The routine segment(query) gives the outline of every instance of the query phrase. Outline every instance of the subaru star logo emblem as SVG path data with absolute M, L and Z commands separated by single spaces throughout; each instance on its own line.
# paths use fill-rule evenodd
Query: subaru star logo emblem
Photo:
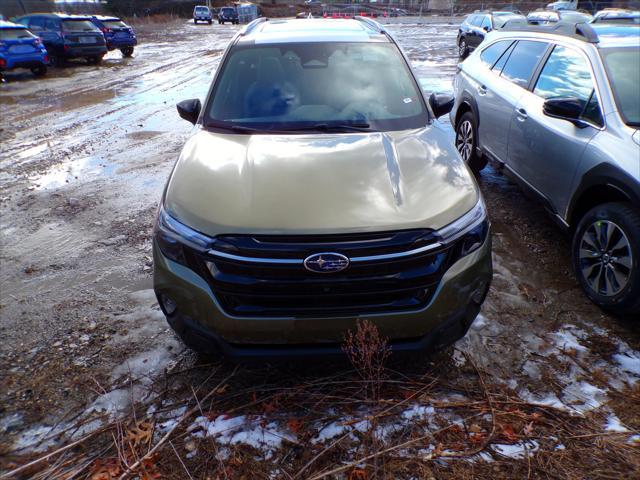
M 347 268 L 349 264 L 349 260 L 346 256 L 336 253 L 319 253 L 308 256 L 304 261 L 304 265 L 307 270 L 318 273 L 334 273 L 339 272 Z

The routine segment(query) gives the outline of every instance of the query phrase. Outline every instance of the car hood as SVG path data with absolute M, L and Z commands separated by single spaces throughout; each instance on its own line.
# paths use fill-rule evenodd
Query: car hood
M 215 133 L 200 129 L 188 140 L 169 180 L 164 200 L 167 211 L 179 221 L 201 232 L 212 236 L 224 233 L 333 233 L 421 228 L 439 228 L 455 220 L 473 207 L 478 200 L 479 193 L 473 177 L 453 147 L 450 137 L 439 125 L 433 124 L 423 129 L 387 133 L 253 135 Z

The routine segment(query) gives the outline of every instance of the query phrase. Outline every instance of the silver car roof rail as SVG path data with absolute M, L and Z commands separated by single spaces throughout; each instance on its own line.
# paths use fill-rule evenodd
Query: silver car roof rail
M 382 25 L 376 21 L 371 19 L 372 18 L 363 17 L 358 15 L 353 18 L 356 20 L 362 22 L 366 24 L 373 29 L 379 33 L 383 34 L 387 32 L 386 31 Z
M 242 36 L 248 35 L 256 26 L 264 22 L 268 21 L 268 17 L 260 17 L 247 24 L 239 33 L 239 35 Z
M 522 20 L 507 21 L 500 31 L 529 32 L 544 33 L 565 36 L 585 41 L 591 43 L 598 43 L 599 39 L 596 31 L 589 25 L 585 23 L 557 22 L 553 25 L 534 25 L 526 23 Z

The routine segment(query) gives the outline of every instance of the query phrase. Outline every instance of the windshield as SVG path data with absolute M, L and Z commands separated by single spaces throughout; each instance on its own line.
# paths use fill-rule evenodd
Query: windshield
M 636 47 L 627 47 L 629 48 L 602 49 L 601 52 L 616 102 L 619 111 L 626 124 L 635 127 L 640 127 L 640 95 L 638 95 L 638 85 L 640 85 L 640 48 Z
M 235 10 L 232 8 L 226 7 L 228 8 L 222 8 L 222 12 L 227 15 L 231 15 L 235 13 Z
M 196 7 L 196 12 L 201 13 L 208 13 L 209 11 L 208 7 Z
M 64 20 L 62 23 L 62 30 L 65 31 L 79 32 L 86 31 L 100 31 L 90 20 Z
M 121 20 L 108 20 L 102 22 L 106 28 L 128 28 L 128 25 L 126 24 Z
M 214 85 L 205 116 L 205 127 L 247 127 L 263 131 L 283 129 L 310 128 L 321 123 L 325 127 L 351 125 L 374 130 L 399 130 L 423 127 L 428 121 L 428 115 L 421 94 L 413 77 L 397 47 L 389 43 L 361 43 L 318 42 L 308 43 L 238 46 L 231 51 Z
M 14 40 L 34 38 L 36 37 L 30 33 L 27 29 L 12 28 L 10 29 L 0 29 L 0 40 Z

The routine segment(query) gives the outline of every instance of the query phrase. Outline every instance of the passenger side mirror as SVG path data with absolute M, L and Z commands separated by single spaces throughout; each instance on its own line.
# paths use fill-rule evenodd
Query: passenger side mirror
M 437 118 L 448 113 L 452 110 L 454 104 L 455 98 L 453 95 L 447 94 L 440 94 L 432 93 L 429 98 L 429 103 L 434 114 L 436 118 Z
M 548 116 L 566 120 L 578 125 L 581 125 L 580 117 L 583 111 L 584 103 L 576 97 L 560 97 L 558 98 L 550 98 L 545 101 L 543 107 L 543 113 Z
M 184 119 L 187 120 L 193 124 L 197 122 L 201 109 L 201 103 L 199 99 L 190 99 L 179 102 L 176 106 L 179 116 Z
M 488 32 L 490 31 L 490 27 L 488 26 L 484 26 L 483 29 L 484 31 Z

